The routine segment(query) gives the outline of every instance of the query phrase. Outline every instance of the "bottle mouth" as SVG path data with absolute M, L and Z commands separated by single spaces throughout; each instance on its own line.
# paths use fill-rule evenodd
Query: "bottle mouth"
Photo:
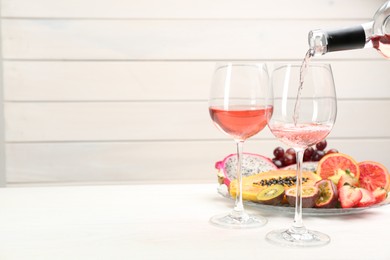
M 311 31 L 310 31 L 308 36 L 309 46 L 312 51 L 313 55 L 313 56 L 317 56 L 325 54 L 327 51 L 327 34 L 325 31 L 321 30 L 313 30 Z

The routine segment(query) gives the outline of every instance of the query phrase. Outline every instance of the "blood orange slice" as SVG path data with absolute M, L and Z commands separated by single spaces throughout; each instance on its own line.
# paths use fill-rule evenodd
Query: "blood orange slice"
M 390 187 L 390 176 L 388 171 L 385 166 L 377 162 L 369 161 L 363 161 L 358 164 L 360 171 L 360 175 L 359 179 L 360 187 L 364 188 L 370 191 L 373 191 L 379 187 L 379 188 L 383 188 L 388 191 L 389 191 Z
M 341 175 L 343 173 L 347 172 L 358 179 L 359 179 L 360 173 L 359 167 L 357 162 L 353 158 L 348 155 L 340 153 L 332 153 L 323 157 L 319 162 L 317 168 L 317 172 L 322 179 L 328 179 L 333 176 L 337 175 Z

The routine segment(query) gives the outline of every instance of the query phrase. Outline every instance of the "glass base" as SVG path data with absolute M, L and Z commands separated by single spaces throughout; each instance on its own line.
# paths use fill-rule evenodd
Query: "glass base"
M 266 218 L 260 215 L 248 215 L 247 213 L 243 212 L 239 214 L 235 213 L 236 212 L 232 212 L 228 214 L 221 214 L 211 217 L 210 220 L 211 223 L 220 227 L 229 228 L 236 228 L 240 229 L 247 228 L 256 228 L 264 226 L 267 222 Z
M 266 235 L 266 239 L 271 243 L 281 246 L 292 247 L 317 247 L 327 245 L 330 241 L 330 237 L 327 235 L 317 231 L 307 230 L 303 232 L 294 232 L 290 229 L 282 229 L 278 230 L 272 231 Z

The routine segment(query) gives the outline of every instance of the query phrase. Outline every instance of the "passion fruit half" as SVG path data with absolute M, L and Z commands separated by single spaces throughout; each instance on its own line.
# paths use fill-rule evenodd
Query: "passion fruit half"
M 314 207 L 319 196 L 319 191 L 317 187 L 313 186 L 303 186 L 302 189 L 302 208 L 310 208 Z M 291 206 L 295 206 L 296 200 L 296 188 L 291 188 L 286 191 L 286 198 L 288 202 Z
M 285 191 L 284 185 L 276 184 L 268 187 L 262 190 L 257 194 L 256 199 L 257 197 L 257 202 L 268 205 L 279 205 L 282 201 L 284 197 Z
M 337 189 L 335 185 L 332 181 L 328 179 L 324 179 L 317 182 L 315 185 L 319 190 L 319 196 L 317 200 L 316 201 L 316 205 L 314 205 L 318 208 L 332 208 L 336 207 L 338 199 L 338 193 Z

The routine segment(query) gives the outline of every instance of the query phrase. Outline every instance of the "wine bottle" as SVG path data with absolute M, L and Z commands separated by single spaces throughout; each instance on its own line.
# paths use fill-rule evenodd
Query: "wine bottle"
M 367 48 L 375 48 L 386 58 L 390 58 L 390 1 L 388 1 L 379 8 L 370 22 L 369 22 L 354 26 L 341 28 L 330 30 L 325 30 L 319 29 L 310 31 L 308 37 L 309 45 L 313 56 L 319 56 L 331 52 Z

